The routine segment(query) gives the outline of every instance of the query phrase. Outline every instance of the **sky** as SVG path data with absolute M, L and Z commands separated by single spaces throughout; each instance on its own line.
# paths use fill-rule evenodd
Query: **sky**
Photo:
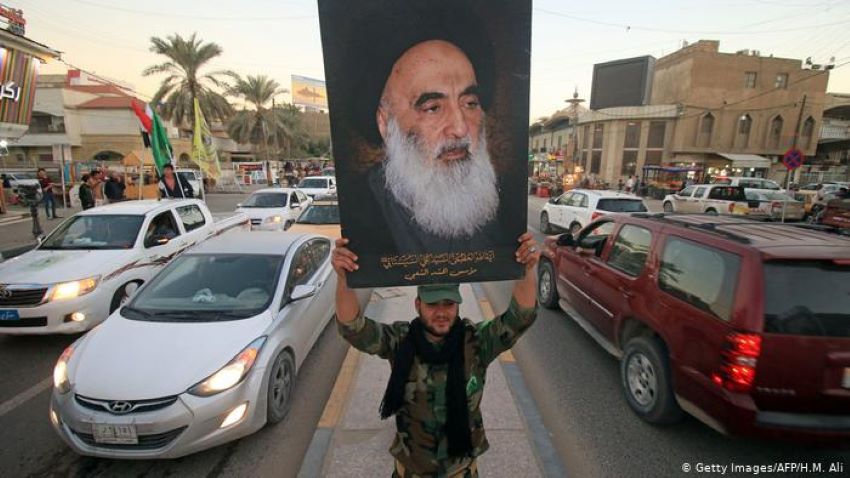
M 683 41 L 692 43 L 701 39 L 719 40 L 722 53 L 744 49 L 759 50 L 764 55 L 800 59 L 812 58 L 813 63 L 827 63 L 833 56 L 837 67 L 831 72 L 828 91 L 850 93 L 850 0 L 602 0 L 576 2 L 569 0 L 537 0 L 533 1 L 530 112 L 530 123 L 565 107 L 575 88 L 585 100 L 589 94 L 594 63 L 645 55 L 662 56 L 681 48 Z M 142 69 L 163 60 L 149 51 L 151 36 L 165 37 L 177 33 L 186 36 L 196 32 L 201 39 L 221 45 L 224 54 L 210 64 L 211 69 L 230 69 L 242 75 L 267 74 L 289 89 L 291 74 L 324 79 L 324 71 L 316 0 L 148 0 L 144 2 L 125 0 L 3 0 L 6 5 L 22 9 L 27 20 L 27 37 L 61 51 L 63 61 L 74 66 L 133 86 L 145 100 L 152 96 L 163 77 L 142 77 Z M 68 65 L 54 61 L 40 70 L 43 74 L 64 73 Z M 289 101 L 289 94 L 279 99 Z

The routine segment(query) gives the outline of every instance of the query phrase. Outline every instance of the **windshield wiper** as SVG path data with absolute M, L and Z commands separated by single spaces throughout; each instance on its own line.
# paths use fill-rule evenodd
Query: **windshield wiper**
M 249 311 L 249 314 L 226 311 L 207 311 L 203 310 L 183 311 L 174 311 L 164 311 L 151 313 L 149 320 L 160 321 L 179 320 L 193 322 L 202 322 L 219 321 L 235 319 L 243 319 L 255 315 L 254 311 Z

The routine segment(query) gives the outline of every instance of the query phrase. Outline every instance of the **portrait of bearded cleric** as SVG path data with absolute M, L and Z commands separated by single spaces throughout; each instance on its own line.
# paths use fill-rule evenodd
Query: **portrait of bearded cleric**
M 514 279 L 521 273 L 513 257 L 515 238 L 525 230 L 527 211 L 526 185 L 530 30 L 530 1 L 445 0 L 379 1 L 355 5 L 339 0 L 320 0 L 319 7 L 332 134 L 343 234 L 358 257 L 361 269 L 350 276 L 349 283 L 358 287 Z

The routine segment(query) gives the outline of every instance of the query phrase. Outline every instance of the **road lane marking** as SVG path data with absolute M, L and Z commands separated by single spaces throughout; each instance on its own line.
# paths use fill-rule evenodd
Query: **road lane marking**
M 42 381 L 8 400 L 0 404 L 0 417 L 2 417 L 46 390 L 49 389 L 53 381 L 52 377 L 48 377 Z
M 331 428 L 335 427 L 341 416 L 348 394 L 350 388 L 355 376 L 360 355 L 359 351 L 353 347 L 350 347 L 343 362 L 327 403 L 317 426 L 320 428 Z

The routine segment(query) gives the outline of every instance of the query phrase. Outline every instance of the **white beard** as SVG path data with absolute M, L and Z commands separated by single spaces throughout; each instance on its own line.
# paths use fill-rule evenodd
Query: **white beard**
M 387 158 L 385 164 L 386 187 L 400 204 L 411 214 L 414 221 L 427 232 L 445 239 L 471 237 L 495 217 L 499 203 L 496 174 L 489 157 L 484 130 L 480 132 L 477 149 L 470 151 L 469 157 L 461 160 L 443 161 L 437 159 L 442 148 L 472 144 L 469 137 L 454 141 L 448 141 L 436 146 L 433 151 L 424 151 L 415 137 L 401 131 L 395 119 L 389 118 L 386 145 Z

